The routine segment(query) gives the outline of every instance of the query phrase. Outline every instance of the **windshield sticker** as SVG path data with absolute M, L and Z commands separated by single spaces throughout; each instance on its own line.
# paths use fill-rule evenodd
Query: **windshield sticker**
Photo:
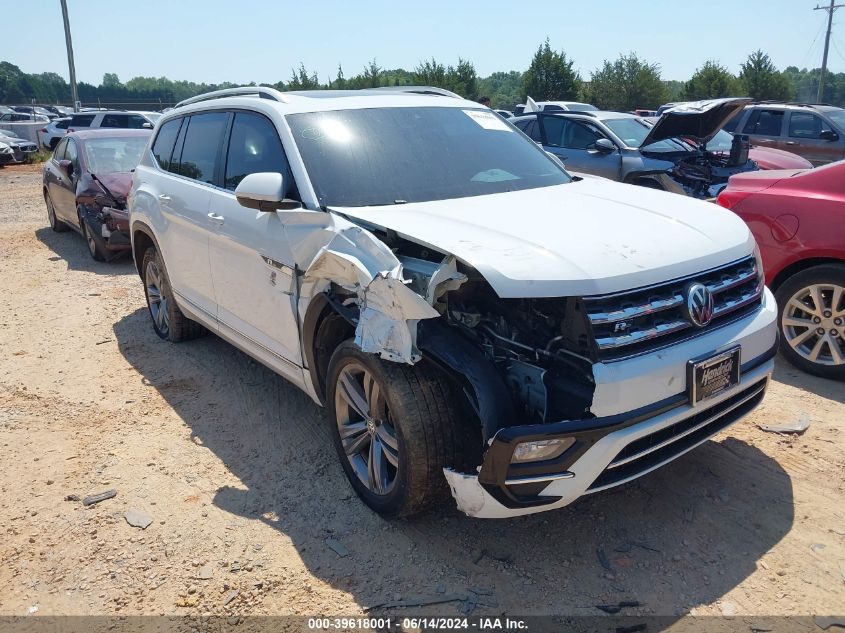
M 501 182 L 513 180 L 518 180 L 519 176 L 497 168 L 486 170 L 487 171 L 480 172 L 471 178 L 471 181 L 476 182 Z
M 512 131 L 500 117 L 491 111 L 469 110 L 463 110 L 463 112 L 480 126 L 485 129 L 505 131 Z

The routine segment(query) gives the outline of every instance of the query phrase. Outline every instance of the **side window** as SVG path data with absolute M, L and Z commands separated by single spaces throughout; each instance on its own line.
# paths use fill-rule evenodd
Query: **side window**
M 525 120 L 520 120 L 522 121 L 518 121 L 514 122 L 514 125 L 520 129 L 521 131 L 525 132 L 529 121 Z
M 550 146 L 562 147 L 563 132 L 568 122 L 564 119 L 560 117 L 543 117 L 542 122 L 546 140 L 546 144 Z
M 171 170 L 171 158 L 179 129 L 183 119 L 177 118 L 165 123 L 160 129 L 153 144 L 152 149 L 153 154 L 160 167 L 165 170 Z
M 60 121 L 56 124 L 56 128 L 61 129 L 67 129 L 69 126 L 70 120 L 68 119 L 69 120 Z
M 74 115 L 70 122 L 70 127 L 77 128 L 85 127 L 89 127 L 93 121 L 96 115 L 92 114 L 90 115 Z
M 126 115 L 118 114 L 108 114 L 104 116 L 100 127 L 107 128 L 126 128 L 128 123 L 128 118 Z
M 529 124 L 525 130 L 525 133 L 534 141 L 541 144 L 542 140 L 540 126 L 540 125 L 536 119 L 532 119 Z
M 229 143 L 224 178 L 224 187 L 233 191 L 246 175 L 261 172 L 281 172 L 289 184 L 291 180 L 288 165 L 278 134 L 273 124 L 263 116 L 249 113 L 237 112 L 234 117 Z
M 132 129 L 139 129 L 143 128 L 144 124 L 150 123 L 146 118 L 140 115 L 133 114 L 128 116 L 128 127 Z
M 780 136 L 781 134 L 784 111 L 780 110 L 755 109 L 744 126 L 743 133 L 770 136 Z
M 64 159 L 68 138 L 63 138 L 56 147 L 53 154 L 53 159 L 58 162 Z
M 78 175 L 79 171 L 79 163 L 78 150 L 76 142 L 72 139 L 68 139 L 66 151 L 64 158 L 68 160 L 72 163 L 74 170 L 74 175 Z
M 814 139 L 819 139 L 820 135 L 822 131 L 829 131 L 832 129 L 821 118 L 814 114 L 807 112 L 798 112 L 794 111 L 790 114 L 788 135 L 793 138 Z
M 185 135 L 178 169 L 174 169 L 171 164 L 171 170 L 182 175 L 202 182 L 213 183 L 219 148 L 228 120 L 229 113 L 223 112 L 217 112 L 194 115 L 190 117 Z
M 587 150 L 595 148 L 595 142 L 604 136 L 599 131 L 592 126 L 579 122 L 570 120 L 563 131 L 561 139 L 561 146 L 570 149 L 574 149 Z

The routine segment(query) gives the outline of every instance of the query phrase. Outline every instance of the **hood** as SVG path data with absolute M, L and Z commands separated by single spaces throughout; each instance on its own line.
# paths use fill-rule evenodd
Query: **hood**
M 642 143 L 640 147 L 662 140 L 679 137 L 690 137 L 702 143 L 708 142 L 727 122 L 733 116 L 753 100 L 749 98 L 723 98 L 718 99 L 684 103 L 665 111 L 658 119 Z
M 493 195 L 384 207 L 336 208 L 331 210 L 366 226 L 390 229 L 410 240 L 454 256 L 483 275 L 501 298 L 518 298 L 598 295 L 626 290 L 692 274 L 750 255 L 755 244 L 745 224 L 737 216 L 714 205 L 674 194 L 597 179 L 586 179 L 568 184 Z
M 121 202 L 125 201 L 131 187 L 132 181 L 132 172 L 110 172 L 112 173 L 95 174 L 97 178 Z
M 761 169 L 766 170 L 797 169 L 809 169 L 813 167 L 812 163 L 800 156 L 791 152 L 774 148 L 758 146 L 752 146 L 749 151 L 749 158 L 757 163 Z

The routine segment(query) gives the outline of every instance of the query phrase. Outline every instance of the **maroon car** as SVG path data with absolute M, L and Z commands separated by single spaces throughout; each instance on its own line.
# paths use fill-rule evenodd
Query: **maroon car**
M 117 253 L 130 249 L 126 200 L 131 184 L 132 171 L 137 165 L 151 135 L 151 130 L 98 129 L 72 133 L 62 138 L 43 170 L 43 192 L 51 228 L 58 232 L 73 228 L 85 237 L 92 257 L 98 261 L 107 261 Z

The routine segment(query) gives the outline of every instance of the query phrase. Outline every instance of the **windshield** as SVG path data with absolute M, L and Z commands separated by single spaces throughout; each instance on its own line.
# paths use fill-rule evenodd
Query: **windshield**
M 147 144 L 148 138 L 144 137 L 124 137 L 88 139 L 84 144 L 85 157 L 90 171 L 95 174 L 101 174 L 113 172 L 128 172 L 136 167 Z
M 830 120 L 834 122 L 839 129 L 845 131 L 845 109 L 837 109 L 835 110 L 825 110 L 824 113 L 828 116 Z
M 367 206 L 429 201 L 483 195 L 569 183 L 571 179 L 562 168 L 515 128 L 487 109 L 463 109 L 447 107 L 396 107 L 331 111 L 288 115 L 287 119 L 321 205 L 336 206 Z
M 611 129 L 628 147 L 639 148 L 642 144 L 650 130 L 652 125 L 638 118 L 630 118 L 608 119 L 603 121 L 607 127 Z M 656 141 L 648 145 L 648 151 L 690 151 L 690 148 L 684 145 L 680 141 L 673 139 Z

